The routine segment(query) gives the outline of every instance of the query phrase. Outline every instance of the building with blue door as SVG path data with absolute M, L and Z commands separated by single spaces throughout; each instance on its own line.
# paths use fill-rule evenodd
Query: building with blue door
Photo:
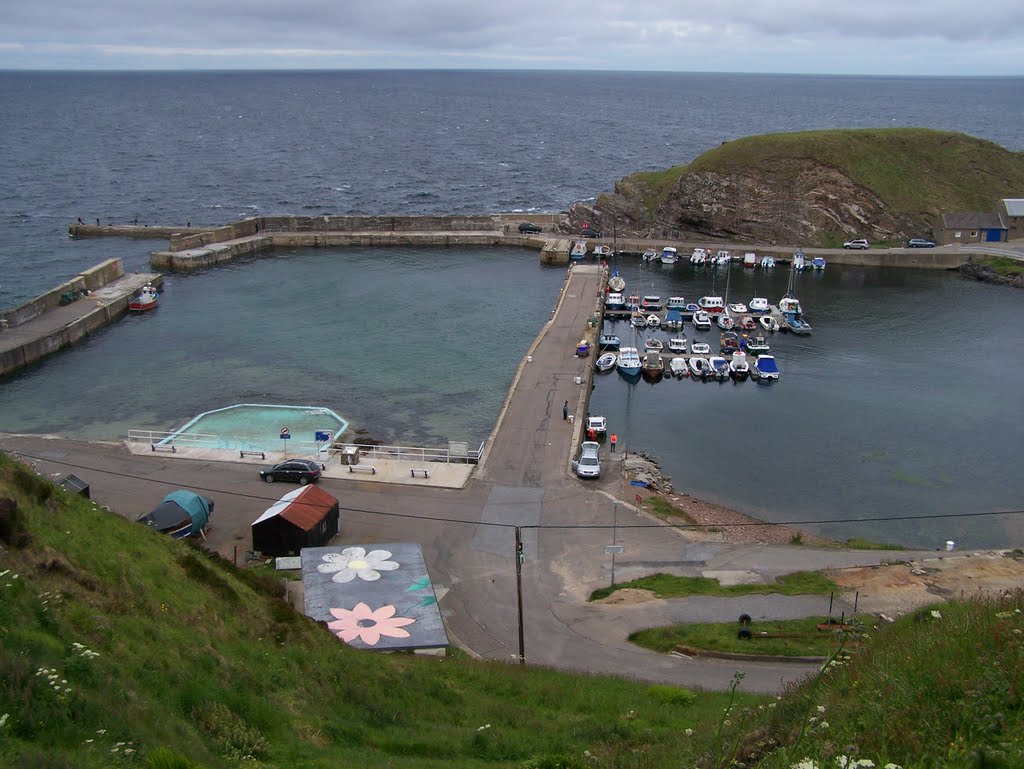
M 1007 198 L 999 201 L 994 212 L 989 213 L 979 212 L 951 213 L 941 214 L 936 233 L 936 240 L 943 244 L 953 244 L 987 242 L 992 243 L 1024 238 L 1024 198 Z

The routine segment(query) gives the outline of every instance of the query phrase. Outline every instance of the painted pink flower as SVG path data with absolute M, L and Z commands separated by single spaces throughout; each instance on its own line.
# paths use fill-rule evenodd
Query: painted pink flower
M 351 610 L 333 607 L 329 612 L 337 619 L 328 623 L 328 627 L 341 639 L 348 642 L 358 638 L 368 645 L 373 646 L 379 642 L 381 635 L 396 638 L 408 638 L 411 634 L 401 627 L 414 623 L 415 619 L 394 616 L 396 610 L 393 605 L 386 605 L 372 611 L 366 603 L 360 602 Z

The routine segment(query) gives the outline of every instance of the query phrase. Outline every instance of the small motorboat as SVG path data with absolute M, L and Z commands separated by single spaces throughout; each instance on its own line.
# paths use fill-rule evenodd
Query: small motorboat
M 691 302 L 686 304 L 685 308 L 682 311 L 682 313 L 684 320 L 692 320 L 693 314 L 701 309 L 695 302 Z
M 711 351 L 709 343 L 703 342 L 693 342 L 691 345 L 691 354 L 706 356 L 709 355 Z
M 608 280 L 609 291 L 621 293 L 625 287 L 625 280 L 616 272 Z
M 586 419 L 586 430 L 589 436 L 592 432 L 595 437 L 605 434 L 607 431 L 607 419 L 603 416 L 590 416 L 588 415 Z
M 749 311 L 746 305 L 742 303 L 729 303 L 728 308 L 729 312 L 737 316 L 743 315 Z
M 640 310 L 646 313 L 662 311 L 662 302 L 660 296 L 656 295 L 645 295 L 640 302 Z
M 661 264 L 675 264 L 678 260 L 677 248 L 667 246 L 663 248 L 660 257 Z
M 805 270 L 807 266 L 806 262 L 806 258 L 803 253 L 798 251 L 799 252 L 794 253 L 792 260 L 792 270 L 796 272 L 801 272 Z
M 735 325 L 735 321 L 733 317 L 725 313 L 721 313 L 716 319 L 717 325 L 724 330 L 731 330 Z
M 661 324 L 661 318 L 656 314 L 652 313 L 646 317 L 646 326 L 649 328 L 659 328 Z
M 588 245 L 586 240 L 577 240 L 572 247 L 570 253 L 570 258 L 573 260 L 582 260 L 587 256 L 588 250 Z
M 694 313 L 692 320 L 694 327 L 698 330 L 706 331 L 711 329 L 711 320 L 710 316 L 706 311 L 701 310 Z
M 644 378 L 652 381 L 656 381 L 662 378 L 664 374 L 664 361 L 659 352 L 648 352 L 643 358 L 641 373 Z
M 761 258 L 760 263 L 760 268 L 767 269 L 774 268 L 776 265 L 776 261 L 774 257 L 770 256 L 765 256 Z
M 826 266 L 826 260 L 822 257 L 818 256 L 813 258 L 811 264 L 813 270 L 818 271 L 824 270 Z
M 771 333 L 779 330 L 780 326 L 779 322 L 773 317 L 769 315 L 762 315 L 759 319 L 760 326 Z
M 673 309 L 667 311 L 664 320 L 661 325 L 668 330 L 678 330 L 682 328 L 683 324 L 683 318 L 682 314 L 679 310 Z
M 615 334 L 605 333 L 600 336 L 598 344 L 600 349 L 604 350 L 615 349 L 619 348 L 621 341 L 619 337 Z
M 154 309 L 157 305 L 159 297 L 159 293 L 156 288 L 150 283 L 146 283 L 137 295 L 130 300 L 128 307 L 129 311 L 139 313 L 148 311 Z
M 697 303 L 700 309 L 712 315 L 717 315 L 723 312 L 725 308 L 724 299 L 720 296 L 704 296 L 699 299 Z
M 726 358 L 719 356 L 713 356 L 708 359 L 714 376 L 720 380 L 724 380 L 728 378 L 730 374 L 729 362 Z
M 780 373 L 773 355 L 759 355 L 751 368 L 751 376 L 760 381 L 773 381 L 779 379 Z
M 632 294 L 627 297 L 626 306 L 630 309 L 638 309 L 640 304 L 640 296 L 638 295 Z
M 799 301 L 794 297 L 788 296 L 782 298 L 779 303 L 779 308 L 785 325 L 785 329 L 799 335 L 810 335 L 812 330 L 810 324 L 803 319 L 801 307 Z
M 669 364 L 670 373 L 677 378 L 682 378 L 687 376 L 688 370 L 687 360 L 682 357 L 673 357 Z
M 621 311 L 625 309 L 626 303 L 622 293 L 616 292 L 609 292 L 605 298 L 605 309 L 612 311 Z
M 751 252 L 746 252 L 743 258 L 743 264 L 744 268 L 755 268 L 757 264 L 757 258 L 755 253 Z
M 732 355 L 729 365 L 730 372 L 733 377 L 738 380 L 746 379 L 750 372 L 750 366 L 745 352 L 737 349 Z
M 647 249 L 642 255 L 642 260 L 646 262 L 650 262 L 656 260 L 658 257 L 658 253 L 653 249 Z
M 664 348 L 663 342 L 659 339 L 652 337 L 645 340 L 644 346 L 645 352 L 661 352 Z
M 749 331 L 756 330 L 757 324 L 752 315 L 746 314 L 739 318 L 736 324 L 742 331 Z
M 769 312 L 770 306 L 767 298 L 759 297 L 753 297 L 749 303 L 749 311 L 757 314 Z
M 638 312 L 634 312 L 631 317 L 630 320 L 631 325 L 636 328 L 645 327 L 647 324 L 647 319 L 642 313 Z
M 596 258 L 603 258 L 611 256 L 613 252 L 610 246 L 602 244 L 594 247 L 593 253 Z
M 732 257 L 729 251 L 723 249 L 718 251 L 713 261 L 716 266 L 730 266 L 732 259 Z
M 676 310 L 682 312 L 685 308 L 687 303 L 684 297 L 678 296 L 670 296 L 665 304 L 665 310 Z
M 747 351 L 756 356 L 757 355 L 765 354 L 770 352 L 770 347 L 765 337 L 763 336 L 754 336 L 754 337 L 747 339 L 745 344 Z
M 635 347 L 622 347 L 619 352 L 617 360 L 617 367 L 620 374 L 627 377 L 639 375 L 643 364 Z
M 740 337 L 734 332 L 726 332 L 721 335 L 720 342 L 720 351 L 722 355 L 727 356 L 740 349 Z
M 714 374 L 714 370 L 711 365 L 708 359 L 694 356 L 690 358 L 688 364 L 693 378 L 705 379 Z
M 616 367 L 617 361 L 617 355 L 613 352 L 606 352 L 598 357 L 595 363 L 595 368 L 600 372 L 604 372 L 609 371 Z
M 670 338 L 668 347 L 671 352 L 678 353 L 686 353 L 687 349 L 687 339 L 684 337 L 673 337 L 675 338 Z
M 690 263 L 694 265 L 704 265 L 707 260 L 707 253 L 705 249 L 701 248 L 695 248 L 690 257 Z

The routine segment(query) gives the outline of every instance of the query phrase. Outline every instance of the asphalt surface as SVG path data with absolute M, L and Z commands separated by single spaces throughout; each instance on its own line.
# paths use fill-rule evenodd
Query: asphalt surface
M 341 501 L 341 532 L 336 540 L 350 545 L 413 540 L 421 545 L 448 630 L 458 644 L 482 658 L 514 662 L 519 658 L 515 531 L 520 526 L 524 545 L 522 575 L 524 655 L 529 664 L 713 689 L 727 689 L 736 670 L 744 671 L 743 690 L 772 693 L 818 669 L 814 664 L 679 658 L 646 650 L 628 643 L 629 632 L 649 627 L 693 621 L 734 621 L 745 612 L 757 621 L 827 614 L 829 596 L 695 597 L 617 605 L 588 603 L 590 592 L 611 582 L 611 558 L 604 550 L 613 540 L 625 550 L 616 557 L 616 582 L 659 571 L 696 576 L 710 570 L 767 580 L 790 571 L 873 564 L 892 558 L 892 553 L 774 546 L 744 546 L 696 542 L 618 499 L 631 499 L 618 464 L 623 454 L 604 455 L 601 480 L 582 482 L 571 474 L 570 462 L 586 411 L 592 360 L 575 356 L 576 343 L 586 333 L 603 285 L 597 266 L 571 269 L 557 307 L 521 365 L 488 443 L 484 462 L 464 489 L 370 483 L 357 478 L 323 478 L 319 485 Z M 92 499 L 131 520 L 151 510 L 168 491 L 185 487 L 211 496 L 217 502 L 205 545 L 242 564 L 250 547 L 250 523 L 290 488 L 262 483 L 253 464 L 187 458 L 165 453 L 133 454 L 121 443 L 91 443 L 55 437 L 0 435 L 0 449 L 15 454 L 54 480 L 70 472 L 89 482 Z M 832 612 L 851 614 L 853 607 L 837 599 Z M 573 422 L 562 419 L 563 402 L 569 401 Z

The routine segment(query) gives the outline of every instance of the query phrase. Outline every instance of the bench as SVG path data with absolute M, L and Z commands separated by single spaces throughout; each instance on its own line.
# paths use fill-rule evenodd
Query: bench
M 429 470 L 424 468 L 411 468 L 411 477 L 415 478 L 419 474 L 424 478 L 429 478 Z
M 168 450 L 172 453 L 176 453 L 176 447 L 172 444 L 163 444 L 151 443 L 151 451 L 155 452 L 159 450 L 160 451 L 168 451 Z
M 372 474 L 376 474 L 376 468 L 372 466 L 366 465 L 348 465 L 349 473 L 360 472 L 364 472 Z
M 240 450 L 240 458 L 244 458 L 247 456 L 257 456 L 261 458 L 261 459 L 265 459 L 265 452 L 256 450 Z

